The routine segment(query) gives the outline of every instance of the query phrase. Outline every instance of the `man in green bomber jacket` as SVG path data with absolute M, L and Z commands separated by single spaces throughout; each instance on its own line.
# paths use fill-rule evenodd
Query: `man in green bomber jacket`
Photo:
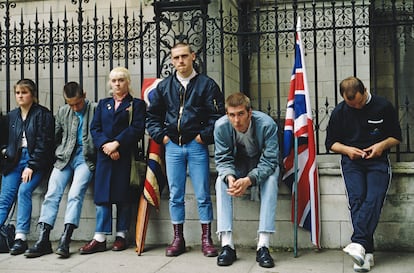
M 90 132 L 89 127 L 95 113 L 96 103 L 86 100 L 86 94 L 78 83 L 74 82 L 69 82 L 64 87 L 64 96 L 66 104 L 59 109 L 55 119 L 56 161 L 48 183 L 48 189 L 41 207 L 41 214 L 39 219 L 40 233 L 38 241 L 30 248 L 25 253 L 25 257 L 32 258 L 52 253 L 51 243 L 49 237 L 50 232 L 54 225 L 58 212 L 60 202 L 66 187 L 72 178 L 69 191 L 64 221 L 64 231 L 61 237 L 59 244 L 55 253 L 64 258 L 70 257 L 69 246 L 73 230 L 78 227 L 80 218 L 83 201 L 86 191 L 91 180 L 95 169 L 96 156 L 96 152 Z

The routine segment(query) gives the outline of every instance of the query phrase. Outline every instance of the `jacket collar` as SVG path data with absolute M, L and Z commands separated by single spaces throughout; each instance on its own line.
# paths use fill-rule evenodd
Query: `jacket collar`
M 123 111 L 129 107 L 130 106 L 130 102 L 133 101 L 133 97 L 129 94 L 123 98 L 123 99 L 121 103 L 115 112 L 119 112 Z M 113 99 L 111 99 L 111 106 L 114 107 L 114 103 L 115 103 Z

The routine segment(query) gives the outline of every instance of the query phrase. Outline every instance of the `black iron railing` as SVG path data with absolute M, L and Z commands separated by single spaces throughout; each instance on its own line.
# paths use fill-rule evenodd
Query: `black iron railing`
M 111 68 L 122 65 L 130 68 L 137 91 L 144 77 L 165 77 L 173 72 L 169 57 L 169 50 L 176 41 L 190 42 L 197 55 L 196 66 L 201 73 L 207 73 L 217 80 L 225 94 L 241 90 L 251 97 L 255 108 L 266 112 L 283 125 L 290 74 L 293 63 L 296 21 L 300 16 L 302 25 L 302 40 L 306 56 L 309 85 L 312 93 L 312 103 L 318 154 L 327 154 L 323 144 L 328 119 L 333 108 L 341 99 L 338 94 L 338 85 L 341 79 L 350 75 L 361 76 L 372 92 L 385 96 L 392 101 L 398 110 L 405 141 L 395 151 L 398 155 L 411 153 L 411 136 L 414 132 L 414 119 L 411 93 L 414 88 L 413 65 L 413 3 L 408 1 L 241 1 L 238 7 L 232 6 L 233 1 L 209 0 L 160 1 L 153 0 L 152 5 L 129 7 L 114 10 L 109 3 L 93 4 L 86 0 L 73 0 L 69 5 L 76 11 L 60 13 L 61 19 L 51 10 L 47 15 L 25 10 L 24 2 L 0 1 L 0 10 L 5 15 L 0 25 L 0 75 L 1 109 L 3 113 L 9 111 L 12 106 L 11 89 L 17 78 L 32 77 L 39 85 L 43 102 L 53 110 L 62 100 L 60 95 L 63 84 L 69 80 L 77 80 L 93 94 L 92 99 L 97 100 L 106 96 L 106 76 Z M 20 15 L 9 15 L 17 9 L 22 10 Z M 108 12 L 104 15 L 99 14 L 102 9 Z

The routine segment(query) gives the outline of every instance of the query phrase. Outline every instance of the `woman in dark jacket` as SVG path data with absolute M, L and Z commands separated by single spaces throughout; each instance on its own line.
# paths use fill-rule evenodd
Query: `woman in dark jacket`
M 40 183 L 44 175 L 48 173 L 54 160 L 54 118 L 52 113 L 46 108 L 37 103 L 37 88 L 34 82 L 28 79 L 23 79 L 18 81 L 14 87 L 15 96 L 18 107 L 8 113 L 5 121 L 8 132 L 7 144 L 1 147 L 1 154 L 3 162 L 1 172 L 3 173 L 0 197 L 0 225 L 4 224 L 13 203 L 17 195 L 17 217 L 15 241 L 10 250 L 10 254 L 15 255 L 24 253 L 27 248 L 26 236 L 30 230 L 30 226 L 32 207 L 32 193 Z
M 91 126 L 91 132 L 95 145 L 98 150 L 94 189 L 94 199 L 96 206 L 96 226 L 94 238 L 80 249 L 80 254 L 89 254 L 106 250 L 106 235 L 112 234 L 112 204 L 116 204 L 117 213 L 116 238 L 111 250 L 118 251 L 127 249 L 126 233 L 130 225 L 131 215 L 131 190 L 129 186 L 131 162 L 131 153 L 137 146 L 137 142 L 143 137 L 145 126 L 145 115 L 146 107 L 144 101 L 132 97 L 130 93 L 130 73 L 126 68 L 116 67 L 109 73 L 110 97 L 100 100 L 97 107 Z M 131 114 L 132 122 L 128 121 Z

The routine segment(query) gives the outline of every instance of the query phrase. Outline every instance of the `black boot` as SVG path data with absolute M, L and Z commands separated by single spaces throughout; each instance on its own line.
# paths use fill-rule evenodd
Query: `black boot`
M 53 253 L 52 249 L 50 239 L 49 239 L 52 226 L 48 224 L 41 222 L 40 224 L 39 222 L 40 229 L 40 233 L 38 241 L 30 248 L 26 251 L 24 255 L 29 258 L 39 257 L 43 255 Z
M 70 255 L 69 249 L 69 245 L 71 241 L 71 237 L 74 229 L 75 229 L 76 226 L 73 224 L 68 223 L 66 224 L 65 225 L 64 231 L 63 233 L 60 240 L 59 245 L 55 253 L 59 255 L 63 258 L 68 258 Z

